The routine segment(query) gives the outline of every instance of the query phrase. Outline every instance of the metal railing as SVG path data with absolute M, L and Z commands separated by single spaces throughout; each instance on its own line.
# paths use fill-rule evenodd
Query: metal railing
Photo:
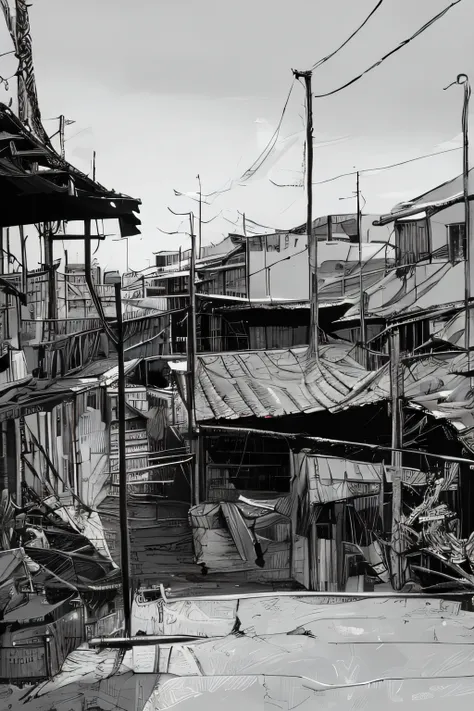
M 48 341 L 52 332 L 57 336 L 71 335 L 80 333 L 100 330 L 102 326 L 99 318 L 70 318 L 64 319 L 22 320 L 21 325 L 21 333 L 23 338 L 27 340 L 35 340 L 38 342 Z

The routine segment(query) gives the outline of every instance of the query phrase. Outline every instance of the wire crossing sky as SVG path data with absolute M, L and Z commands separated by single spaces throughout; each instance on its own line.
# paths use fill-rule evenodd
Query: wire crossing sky
M 293 0 L 290 9 L 286 0 L 240 0 L 239 4 L 204 0 L 134 0 L 81 0 L 81 4 L 57 0 L 34 0 L 30 9 L 37 91 L 43 117 L 64 116 L 75 124 L 66 126 L 66 158 L 90 175 L 93 150 L 97 155 L 97 181 L 142 199 L 143 236 L 130 241 L 134 268 L 146 267 L 153 251 L 190 246 L 185 235 L 161 235 L 156 227 L 172 232 L 177 229 L 177 218 L 167 211 L 186 212 L 197 207 L 188 198 L 174 196 L 174 188 L 184 193 L 197 190 L 196 176 L 200 174 L 204 196 L 235 181 L 233 189 L 218 195 L 218 205 L 202 205 L 205 222 L 222 211 L 221 215 L 203 227 L 203 244 L 216 243 L 230 230 L 226 219 L 243 212 L 259 224 L 291 228 L 304 222 L 305 191 L 274 187 L 299 181 L 304 144 L 303 93 L 299 84 L 294 85 L 283 121 L 279 122 L 292 79 L 291 68 L 315 68 L 314 93 L 327 95 L 361 74 L 364 78 L 331 95 L 315 101 L 314 215 L 341 212 L 340 198 L 354 191 L 354 167 L 401 165 L 397 169 L 364 176 L 362 187 L 370 214 L 389 212 L 396 203 L 411 199 L 462 172 L 460 144 L 462 97 L 455 91 L 442 91 L 461 72 L 474 76 L 472 41 L 474 3 L 464 0 L 452 6 L 445 0 L 312 0 Z M 96 255 L 107 268 L 125 268 L 126 248 L 105 240 Z M 0 76 L 11 77 L 17 68 L 14 55 L 0 56 Z M 15 86 L 0 85 L 0 100 L 8 104 Z M 3 26 L 2 53 L 12 49 L 8 30 Z M 380 64 L 380 60 L 416 33 L 416 37 Z M 436 154 L 428 160 L 408 161 L 427 154 Z M 53 135 L 58 128 L 50 121 L 47 132 Z M 252 166 L 250 180 L 239 181 Z M 139 23 L 140 32 L 129 31 Z

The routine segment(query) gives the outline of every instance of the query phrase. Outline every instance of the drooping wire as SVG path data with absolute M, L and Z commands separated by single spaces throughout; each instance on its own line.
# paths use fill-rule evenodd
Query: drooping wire
M 463 0 L 456 0 L 427 22 L 413 34 L 408 38 L 399 43 L 396 47 L 381 57 L 380 59 L 358 75 L 338 88 L 326 93 L 318 94 L 313 94 L 314 98 L 325 98 L 336 94 L 352 85 L 358 81 L 371 71 L 379 66 L 391 56 L 400 50 L 411 42 L 444 16 L 451 9 Z
M 276 128 L 272 136 L 263 150 L 251 166 L 237 179 L 232 180 L 224 188 L 206 194 L 202 193 L 201 197 L 204 201 L 230 191 L 238 185 L 249 180 L 262 166 L 267 160 L 271 154 L 279 138 L 283 122 L 290 99 L 293 89 L 295 80 L 293 79 Z M 175 196 L 186 196 L 178 191 L 174 190 Z
M 363 28 L 380 7 L 385 0 L 379 0 L 379 1 L 369 14 L 353 33 L 336 49 L 329 54 L 318 61 L 312 66 L 312 70 L 315 70 L 328 61 L 347 45 Z
M 367 173 L 386 170 L 398 167 L 418 161 L 445 154 L 455 151 L 459 151 L 462 147 L 453 148 L 416 157 L 392 164 L 358 170 L 359 174 Z M 349 171 L 351 172 L 344 173 L 322 180 L 313 182 L 312 185 L 320 185 L 333 182 L 344 177 L 353 176 L 357 174 L 357 171 Z M 269 179 L 272 184 L 277 187 L 294 187 L 299 188 L 302 186 L 298 184 L 279 184 Z
M 240 179 L 242 182 L 252 177 L 268 158 L 276 143 L 279 137 L 283 121 L 294 86 L 294 80 L 293 80 L 290 87 L 277 127 L 274 132 L 268 143 L 254 163 L 244 172 Z

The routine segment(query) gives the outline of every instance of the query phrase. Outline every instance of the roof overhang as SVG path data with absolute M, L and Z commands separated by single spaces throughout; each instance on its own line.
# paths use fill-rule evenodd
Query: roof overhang
M 421 219 L 420 214 L 424 212 L 428 218 L 432 215 L 453 205 L 463 202 L 464 198 L 463 193 L 459 193 L 447 199 L 425 203 L 419 202 L 411 204 L 407 203 L 405 208 L 385 215 L 382 215 L 379 220 L 375 220 L 372 224 L 375 226 L 383 226 L 395 221 L 400 220 L 410 217 Z M 470 195 L 469 198 L 470 201 L 474 200 L 474 195 Z
M 3 198 L 0 219 L 0 227 L 11 227 L 19 225 L 37 224 L 41 222 L 74 221 L 117 218 L 124 237 L 139 234 L 138 226 L 141 222 L 134 213 L 139 212 L 140 200 L 108 190 L 64 160 L 53 148 L 40 140 L 18 119 L 6 105 L 0 103 L 0 186 Z

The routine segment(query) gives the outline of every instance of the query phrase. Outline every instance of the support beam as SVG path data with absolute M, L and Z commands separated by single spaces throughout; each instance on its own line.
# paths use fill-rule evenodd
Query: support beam
M 313 217 L 312 213 L 313 197 L 312 185 L 313 175 L 313 122 L 312 99 L 312 71 L 294 71 L 295 78 L 304 80 L 306 97 L 306 173 L 307 195 L 307 218 L 306 222 L 307 244 L 309 263 L 309 289 L 310 311 L 310 339 L 309 350 L 310 354 L 317 359 L 319 350 L 319 323 L 317 269 L 318 265 L 318 253 L 317 236 L 312 234 Z
M 128 526 L 127 499 L 127 474 L 126 451 L 126 414 L 124 352 L 124 343 L 121 294 L 121 284 L 115 283 L 115 295 L 117 323 L 116 327 L 118 360 L 118 407 L 119 429 L 119 504 L 121 536 L 120 534 L 121 552 L 122 589 L 124 609 L 124 630 L 127 638 L 131 638 L 131 619 L 132 591 L 130 568 L 130 544 Z

